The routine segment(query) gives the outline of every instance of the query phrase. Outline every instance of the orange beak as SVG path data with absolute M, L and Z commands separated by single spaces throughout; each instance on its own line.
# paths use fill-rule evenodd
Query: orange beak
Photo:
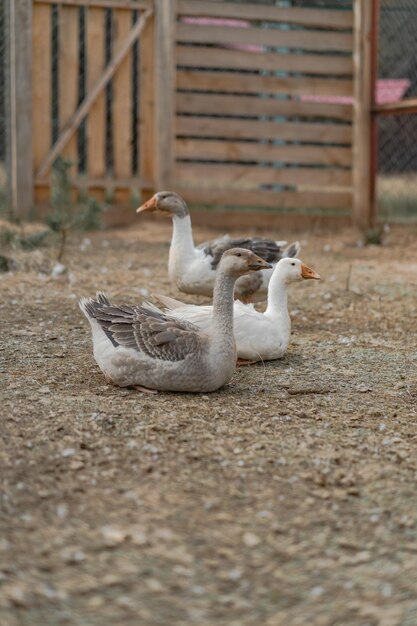
M 302 264 L 301 267 L 301 274 L 302 278 L 307 279 L 320 279 L 320 275 L 310 268 L 304 264 Z
M 152 198 L 147 201 L 138 208 L 136 210 L 137 213 L 148 211 L 150 212 L 158 210 L 157 209 L 157 202 L 156 193 Z

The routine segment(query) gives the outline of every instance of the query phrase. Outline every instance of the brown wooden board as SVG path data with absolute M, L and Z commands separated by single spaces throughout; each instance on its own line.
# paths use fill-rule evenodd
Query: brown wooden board
M 275 145 L 263 143 L 183 139 L 177 139 L 176 144 L 177 157 L 181 159 L 206 160 L 245 161 L 280 162 L 284 163 L 317 164 L 340 166 L 350 166 L 352 161 L 352 148 L 346 147 L 284 145 Z
M 263 6 L 258 4 L 241 2 L 237 10 L 236 3 L 228 2 L 215 2 L 204 0 L 178 0 L 178 11 L 180 15 L 200 16 L 254 20 L 274 21 L 289 24 L 296 24 L 313 27 L 351 29 L 353 25 L 352 11 L 328 10 L 320 8 L 314 9 L 307 8 Z
M 276 48 L 283 48 L 320 51 L 338 51 L 351 52 L 353 44 L 352 34 L 333 31 L 288 30 L 264 28 L 241 28 L 216 25 L 211 26 L 179 23 L 177 29 L 177 42 L 187 42 L 213 44 L 219 44 L 228 47 L 236 45 L 272 46 Z
M 79 7 L 61 6 L 59 10 L 59 55 L 58 59 L 59 67 L 59 93 L 58 98 L 59 110 L 60 132 L 64 129 L 77 109 L 78 99 L 79 57 Z M 74 134 L 62 151 L 61 156 L 71 161 L 73 164 L 70 171 L 71 175 L 75 175 L 78 169 L 77 133 Z
M 316 102 L 304 102 L 293 98 L 283 99 L 229 94 L 195 93 L 176 93 L 176 107 L 177 113 L 191 113 L 201 115 L 227 115 L 255 117 L 260 116 L 285 116 L 289 118 L 299 117 L 304 118 L 329 118 L 350 121 L 352 117 L 353 104 L 347 104 Z

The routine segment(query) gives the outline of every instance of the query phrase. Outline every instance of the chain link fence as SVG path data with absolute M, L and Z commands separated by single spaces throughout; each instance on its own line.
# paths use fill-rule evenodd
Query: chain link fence
M 10 146 L 10 141 L 7 122 L 9 106 L 8 89 L 9 82 L 8 77 L 7 29 L 7 20 L 6 7 L 4 2 L 0 2 L 0 217 L 7 211 L 9 194 L 8 183 L 9 178 Z
M 381 218 L 399 221 L 417 220 L 417 114 L 403 114 L 401 115 L 380 115 L 377 121 L 378 155 L 378 169 L 376 189 L 379 214 Z M 377 104 L 393 103 L 417 96 L 417 2 L 413 0 L 380 0 L 378 60 L 378 79 L 376 93 Z

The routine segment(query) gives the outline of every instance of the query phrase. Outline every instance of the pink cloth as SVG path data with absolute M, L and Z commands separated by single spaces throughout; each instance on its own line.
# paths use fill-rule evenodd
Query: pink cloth
M 411 84 L 409 79 L 378 79 L 377 82 L 375 95 L 377 104 L 391 103 L 400 101 Z M 339 104 L 353 104 L 353 97 L 349 96 L 304 95 L 303 95 L 299 98 L 305 102 L 315 102 Z

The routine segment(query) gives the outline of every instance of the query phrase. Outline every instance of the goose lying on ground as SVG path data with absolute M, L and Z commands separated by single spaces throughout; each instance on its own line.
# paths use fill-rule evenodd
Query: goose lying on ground
M 183 199 L 175 192 L 163 191 L 157 193 L 148 201 L 138 208 L 136 212 L 153 211 L 158 211 L 170 214 L 173 222 L 173 232 L 169 254 L 169 262 L 168 267 L 170 280 L 177 285 L 178 289 L 186 293 L 209 296 L 212 294 L 218 264 L 222 255 L 227 249 L 238 247 L 249 249 L 272 265 L 276 264 L 282 257 L 296 257 L 301 247 L 297 241 L 286 247 L 287 242 L 255 238 L 232 239 L 227 236 L 206 242 L 195 248 L 193 239 L 191 221 L 187 205 Z M 239 278 L 235 286 L 235 297 L 245 301 L 256 301 L 265 299 L 267 292 L 268 283 L 272 274 L 272 269 Z
M 234 332 L 238 358 L 244 360 L 255 361 L 281 358 L 288 348 L 291 328 L 291 320 L 288 312 L 287 297 L 287 288 L 289 283 L 303 279 L 320 279 L 319 275 L 296 258 L 286 258 L 280 260 L 276 265 L 269 283 L 267 308 L 264 313 L 257 312 L 252 304 L 244 304 L 239 301 L 234 301 Z M 205 306 L 189 305 L 165 296 L 155 295 L 155 300 L 161 305 L 166 307 L 165 312 L 181 320 L 186 320 L 205 330 L 210 327 L 213 307 Z
M 205 331 L 188 322 L 165 315 L 155 307 L 121 305 L 112 305 L 104 294 L 98 293 L 95 299 L 81 299 L 79 305 L 91 324 L 95 359 L 108 381 L 121 386 L 134 386 L 143 391 L 154 390 L 200 392 L 209 392 L 218 389 L 230 380 L 236 368 L 236 348 L 233 333 L 233 290 L 236 279 L 245 274 L 270 267 L 268 263 L 247 249 L 231 249 L 224 253 L 220 262 L 215 281 L 212 314 L 212 318 Z

